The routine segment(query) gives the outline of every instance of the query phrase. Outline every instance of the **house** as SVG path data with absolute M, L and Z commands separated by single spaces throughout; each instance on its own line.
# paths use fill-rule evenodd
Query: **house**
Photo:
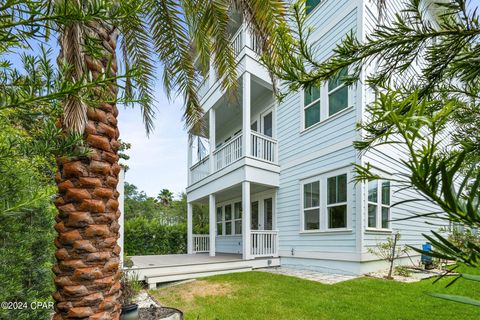
M 411 189 L 399 191 L 399 186 L 387 181 L 373 181 L 356 184 L 352 182 L 354 165 L 370 163 L 381 176 L 391 176 L 405 169 L 398 165 L 398 160 L 405 157 L 405 151 L 392 146 L 384 146 L 362 154 L 354 148 L 353 142 L 362 138 L 355 125 L 366 117 L 365 108 L 375 97 L 370 88 L 363 84 L 347 87 L 338 78 L 330 79 L 318 88 L 289 95 L 279 104 L 274 97 L 271 78 L 259 61 L 255 40 L 239 17 L 239 24 L 231 26 L 232 43 L 238 64 L 239 100 L 230 99 L 222 90 L 213 70 L 206 76 L 199 92 L 208 128 L 204 137 L 194 137 L 189 140 L 187 201 L 188 205 L 188 254 L 206 253 L 213 258 L 227 254 L 238 256 L 240 261 L 250 262 L 249 267 L 277 265 L 336 273 L 361 274 L 385 267 L 384 263 L 367 250 L 398 231 L 402 234 L 401 243 L 419 247 L 426 241 L 421 233 L 428 233 L 433 227 L 422 220 L 397 220 L 418 213 L 435 211 L 434 207 L 422 202 L 413 202 L 391 207 L 394 203 L 419 196 Z M 320 43 L 318 57 L 325 60 L 332 55 L 332 51 L 345 35 L 352 31 L 362 40 L 378 21 L 379 13 L 376 1 L 364 0 L 310 0 L 306 23 L 314 27 L 311 39 Z M 192 234 L 192 206 L 195 202 L 209 204 L 209 235 Z M 401 1 L 387 3 L 387 16 L 398 10 Z M 410 258 L 419 260 L 417 255 L 412 252 Z M 178 272 L 188 272 L 188 267 Z

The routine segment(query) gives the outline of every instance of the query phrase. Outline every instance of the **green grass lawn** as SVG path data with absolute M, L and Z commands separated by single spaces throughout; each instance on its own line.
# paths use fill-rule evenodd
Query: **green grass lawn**
M 208 277 L 197 281 L 168 288 L 150 291 L 162 305 L 175 307 L 184 311 L 187 319 L 201 320 L 206 319 L 276 319 L 330 319 L 386 319 L 390 320 L 401 319 L 468 320 L 480 319 L 480 308 L 439 299 L 428 296 L 425 292 L 441 292 L 453 294 L 467 295 L 474 298 L 480 298 L 480 287 L 477 283 L 460 279 L 452 287 L 444 288 L 450 280 L 442 279 L 434 285 L 432 279 L 410 284 L 370 278 L 360 278 L 332 285 L 328 285 L 292 277 L 261 272 L 246 272 Z

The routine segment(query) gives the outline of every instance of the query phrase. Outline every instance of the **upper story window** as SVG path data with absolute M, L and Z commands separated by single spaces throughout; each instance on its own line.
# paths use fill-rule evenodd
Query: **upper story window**
M 304 114 L 304 130 L 347 108 L 348 106 L 349 95 L 348 88 L 342 80 L 348 73 L 348 69 L 344 67 L 337 76 L 331 79 L 319 87 L 314 87 L 304 90 L 304 106 L 303 110 Z
M 306 7 L 306 14 L 308 14 L 315 9 L 316 6 L 321 3 L 321 0 L 307 0 L 305 5 Z
M 339 75 L 334 78 L 329 80 L 328 83 L 328 116 L 331 116 L 336 113 L 348 107 L 348 87 L 343 83 L 342 78 L 347 75 L 347 68 L 343 68 Z
M 381 180 L 373 180 L 368 182 L 368 228 L 389 229 L 390 225 L 390 182 Z
M 308 89 L 305 89 L 304 94 L 304 104 L 305 124 L 305 128 L 309 127 L 316 123 L 320 122 L 320 88 L 313 87 Z
M 347 215 L 348 205 L 347 201 L 348 197 L 347 190 L 347 173 L 331 176 L 321 176 L 303 184 L 303 231 L 319 231 L 329 229 L 338 229 L 347 228 Z

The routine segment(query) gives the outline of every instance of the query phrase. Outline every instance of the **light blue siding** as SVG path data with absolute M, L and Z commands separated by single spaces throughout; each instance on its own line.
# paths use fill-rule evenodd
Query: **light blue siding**
M 303 103 L 301 94 L 292 94 L 279 104 L 277 114 L 278 138 L 279 142 L 280 182 L 276 206 L 277 210 L 277 229 L 279 230 L 280 252 L 286 255 L 292 251 L 305 254 L 316 252 L 354 252 L 356 248 L 356 237 L 355 233 L 357 208 L 355 201 L 356 194 L 354 184 L 348 183 L 348 195 L 350 206 L 349 225 L 352 231 L 333 233 L 324 232 L 314 233 L 301 233 L 301 216 L 303 212 L 301 204 L 302 192 L 302 180 L 337 169 L 344 168 L 348 171 L 353 171 L 351 165 L 356 159 L 357 154 L 352 145 L 356 135 L 355 128 L 356 121 L 355 90 L 351 88 L 349 108 L 329 119 L 302 132 Z M 351 1 L 325 1 L 308 19 L 308 23 L 314 27 L 315 31 L 312 35 L 311 40 L 318 40 L 320 50 L 318 52 L 319 59 L 326 59 L 331 55 L 332 51 L 345 35 L 355 30 L 357 21 L 356 10 Z M 320 153 L 328 148 L 332 151 L 316 157 L 312 155 L 316 152 Z

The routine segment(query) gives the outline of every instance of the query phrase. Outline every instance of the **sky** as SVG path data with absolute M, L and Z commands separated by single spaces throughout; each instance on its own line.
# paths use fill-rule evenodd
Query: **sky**
M 133 184 L 150 196 L 157 196 L 161 189 L 166 188 L 176 194 L 185 191 L 187 183 L 187 134 L 182 120 L 183 110 L 183 103 L 181 98 L 171 101 L 167 100 L 162 86 L 158 84 L 155 88 L 156 96 L 156 113 L 154 122 L 155 128 L 151 134 L 147 137 L 143 122 L 140 108 L 129 108 L 119 107 L 119 121 L 120 139 L 125 142 L 131 143 L 132 147 L 126 152 L 131 158 L 127 161 L 123 161 L 130 167 L 126 174 L 126 181 Z

